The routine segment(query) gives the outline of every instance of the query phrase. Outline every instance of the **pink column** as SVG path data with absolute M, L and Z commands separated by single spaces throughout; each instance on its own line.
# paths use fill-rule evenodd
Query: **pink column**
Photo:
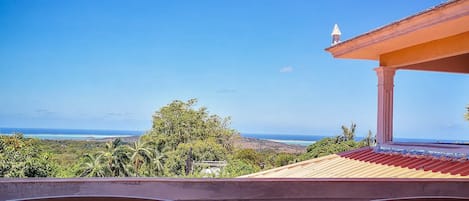
M 379 144 L 383 144 L 387 142 L 392 142 L 393 138 L 393 94 L 394 82 L 395 68 L 380 67 L 375 69 L 378 77 L 378 104 L 377 127 L 377 141 Z

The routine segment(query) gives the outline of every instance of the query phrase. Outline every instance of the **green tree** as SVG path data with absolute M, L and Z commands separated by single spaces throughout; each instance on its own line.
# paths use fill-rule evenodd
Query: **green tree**
M 52 156 L 48 153 L 42 153 L 38 155 L 37 156 L 28 158 L 24 164 L 23 172 L 25 177 L 48 177 L 55 176 L 57 172 L 57 168 L 55 163 L 49 161 L 51 157 Z
M 53 164 L 57 164 L 57 173 L 55 176 L 63 178 L 70 177 L 74 177 L 79 176 L 82 166 L 82 162 L 84 163 L 82 159 L 84 155 L 91 153 L 95 154 L 96 153 L 104 148 L 104 143 L 100 142 L 88 141 L 64 140 L 37 140 L 36 146 L 44 152 L 50 153 L 48 160 Z
M 236 177 L 253 173 L 261 171 L 259 170 L 261 169 L 257 166 L 243 160 L 236 159 L 228 162 L 228 164 L 223 170 L 221 174 L 221 177 L 231 178 L 232 177 Z
M 139 172 L 141 167 L 145 165 L 149 166 L 152 162 L 152 154 L 151 149 L 148 142 L 143 142 L 140 137 L 136 142 L 133 143 L 133 146 L 127 146 L 130 153 L 131 154 L 130 159 L 132 161 L 133 169 L 135 173 L 135 176 L 139 176 Z
M 134 143 L 130 145 L 125 145 L 119 138 L 113 141 L 107 142 L 102 150 L 97 152 L 97 156 L 92 154 L 93 158 L 88 157 L 83 159 L 82 171 L 80 173 L 81 177 L 90 175 L 99 176 L 127 176 L 131 175 L 138 176 L 193 176 L 188 174 L 193 168 L 190 163 L 200 161 L 218 161 L 227 160 L 229 155 L 233 152 L 233 139 L 240 135 L 234 130 L 229 128 L 230 122 L 230 118 L 222 118 L 216 115 L 211 115 L 205 107 L 195 108 L 196 99 L 192 99 L 185 102 L 176 100 L 156 111 L 153 117 L 153 125 L 151 130 L 143 135 Z M 99 168 L 94 170 L 93 167 Z
M 103 151 L 98 152 L 100 157 L 106 165 L 106 166 L 110 171 L 111 175 L 109 176 L 120 177 L 125 176 L 130 176 L 131 174 L 131 167 L 128 166 L 130 159 L 127 153 L 129 153 L 123 145 L 122 147 L 122 142 L 120 138 L 118 138 L 114 140 L 109 142 L 105 144 L 105 150 Z
M 324 138 L 311 145 L 307 146 L 307 152 L 299 157 L 299 160 L 304 160 L 312 158 L 315 158 L 328 155 L 337 153 L 351 150 L 366 146 L 373 146 L 375 142 L 375 138 L 372 135 L 371 131 L 369 131 L 368 136 L 364 140 L 359 142 L 355 141 L 356 124 L 352 123 L 350 127 L 342 126 L 342 134 L 336 137 L 332 137 Z
M 152 147 L 153 158 L 150 166 L 146 167 L 149 173 L 158 175 L 171 176 L 183 176 L 190 171 L 186 161 L 197 161 L 208 160 L 213 161 L 226 160 L 228 155 L 233 152 L 233 142 L 235 137 L 240 136 L 237 132 L 230 128 L 230 118 L 223 118 L 209 113 L 206 107 L 202 107 L 196 108 L 197 99 L 191 99 L 186 102 L 176 100 L 156 111 L 153 117 L 153 125 L 151 130 L 141 138 L 152 143 Z M 189 157 L 189 153 L 192 148 L 192 156 Z
M 97 155 L 86 154 L 84 157 L 81 167 L 79 171 L 79 176 L 82 177 L 104 177 L 109 176 L 111 175 L 110 168 L 106 167 L 101 158 L 101 155 L 95 154 Z
M 355 136 L 356 124 L 352 122 L 350 128 L 347 127 L 343 125 L 341 128 L 342 130 L 342 135 L 337 137 L 337 141 L 339 142 L 346 141 L 354 140 Z
M 216 115 L 210 115 L 206 107 L 201 107 L 197 109 L 193 108 L 198 101 L 195 99 L 191 99 L 186 102 L 176 100 L 156 111 L 153 117 L 153 124 L 152 129 L 148 134 L 158 139 L 160 143 L 164 143 L 166 149 L 174 150 L 182 143 L 186 143 L 197 140 L 204 140 L 209 138 L 213 138 L 227 150 L 231 152 L 233 139 L 237 133 L 235 130 L 229 128 L 230 122 L 230 118 L 222 118 Z
M 200 161 L 220 161 L 227 160 L 228 152 L 221 144 L 216 143 L 216 140 L 212 138 L 208 138 L 210 139 L 193 141 L 189 143 L 185 143 L 179 144 L 176 150 L 168 152 L 168 156 L 165 162 L 165 168 L 167 176 L 181 176 L 185 175 L 187 168 L 186 163 L 186 159 L 191 158 L 189 159 L 195 162 Z M 189 157 L 189 153 L 192 149 L 192 155 L 193 156 Z M 198 169 L 193 170 L 198 172 Z
M 242 150 L 238 150 L 234 153 L 233 158 L 235 160 L 240 160 L 253 165 L 256 166 L 260 167 L 264 162 L 263 158 L 264 159 L 265 159 L 261 154 L 253 149 L 240 149 Z
M 376 144 L 376 136 L 373 135 L 371 130 L 369 130 L 368 134 L 363 140 L 363 141 L 366 147 L 367 146 L 375 146 Z
M 328 137 L 330 138 L 324 138 L 311 145 L 310 144 L 307 148 L 307 153 L 301 157 L 303 157 L 302 159 L 316 158 L 319 157 L 337 153 L 351 150 L 364 146 L 364 143 L 357 142 L 352 140 L 346 141 L 337 142 L 337 138 L 332 138 Z
M 164 173 L 164 163 L 165 155 L 156 148 L 155 148 L 152 153 L 152 158 L 151 163 L 149 169 L 149 176 L 162 176 Z
M 276 155 L 274 163 L 275 167 L 284 166 L 289 164 L 295 162 L 296 156 L 292 154 L 285 153 L 281 153 Z
M 0 136 L 0 177 L 54 177 L 57 173 L 57 165 L 52 161 L 50 161 L 51 155 L 48 153 L 41 150 L 37 144 L 38 140 L 37 139 L 25 138 L 21 133 L 17 133 L 10 136 Z

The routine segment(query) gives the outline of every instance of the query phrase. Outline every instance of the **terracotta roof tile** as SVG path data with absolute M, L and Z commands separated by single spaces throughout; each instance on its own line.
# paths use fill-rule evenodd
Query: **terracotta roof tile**
M 430 156 L 413 155 L 409 154 L 382 152 L 378 152 L 368 147 L 346 152 L 326 156 L 297 163 L 241 177 L 268 177 L 272 178 L 291 177 L 326 178 L 469 178 L 469 161 L 444 158 L 438 158 Z

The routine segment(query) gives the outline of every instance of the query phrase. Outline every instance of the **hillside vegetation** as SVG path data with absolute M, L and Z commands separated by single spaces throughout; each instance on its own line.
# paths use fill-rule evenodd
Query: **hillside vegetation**
M 238 132 L 230 127 L 230 118 L 223 118 L 210 113 L 205 107 L 195 108 L 197 100 L 192 99 L 185 102 L 177 100 L 163 107 L 154 113 L 152 129 L 135 140 L 131 141 L 124 141 L 118 138 L 106 142 L 41 140 L 26 138 L 21 134 L 0 137 L 0 177 L 148 177 L 235 177 L 308 159 L 357 148 L 372 145 L 374 141 L 370 131 L 368 138 L 360 142 L 354 141 L 356 124 L 352 124 L 350 128 L 342 126 L 343 134 L 336 137 L 323 139 L 305 148 L 294 146 L 282 146 L 277 143 L 241 138 Z M 211 164 L 222 164 L 213 168 Z

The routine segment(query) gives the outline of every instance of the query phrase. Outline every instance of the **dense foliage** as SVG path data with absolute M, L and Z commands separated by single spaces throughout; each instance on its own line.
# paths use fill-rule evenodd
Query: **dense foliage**
M 162 161 L 164 165 L 164 176 L 182 176 L 192 174 L 195 167 L 188 161 L 226 161 L 233 150 L 233 139 L 239 135 L 235 130 L 229 128 L 230 122 L 230 118 L 222 118 L 216 115 L 210 115 L 206 107 L 202 107 L 195 109 L 194 107 L 197 102 L 194 98 L 186 102 L 176 100 L 168 105 L 163 107 L 153 115 L 153 123 L 152 130 L 143 136 L 142 138 L 155 145 L 158 150 L 165 155 L 165 159 Z
M 114 177 L 139 176 L 192 176 L 203 167 L 194 167 L 194 162 L 201 161 L 226 161 L 233 150 L 232 139 L 238 135 L 237 132 L 229 128 L 229 119 L 209 114 L 206 108 L 202 107 L 195 110 L 196 99 L 193 99 L 186 102 L 179 101 L 175 101 L 155 112 L 153 119 L 153 123 L 152 130 L 140 137 L 136 142 L 129 144 L 124 143 L 119 139 L 106 143 L 105 149 L 93 153 L 86 154 L 81 160 L 81 165 L 77 172 L 78 176 L 95 177 L 109 176 Z
M 0 177 L 55 177 L 57 168 L 55 162 L 49 161 L 50 157 L 50 154 L 41 150 L 37 144 L 38 140 L 34 139 L 26 138 L 21 134 L 15 134 L 11 136 L 0 136 Z
M 361 141 L 356 141 L 355 136 L 356 124 L 352 123 L 350 127 L 342 126 L 342 134 L 335 137 L 330 137 L 322 139 L 311 145 L 307 146 L 307 152 L 301 156 L 300 155 L 300 160 L 310 159 L 337 153 L 351 150 L 366 146 L 374 146 L 376 143 L 375 136 L 374 138 L 370 130 L 368 136 Z
M 230 119 L 210 114 L 205 107 L 195 108 L 197 101 L 192 99 L 186 102 L 175 100 L 154 113 L 152 129 L 132 142 L 125 142 L 118 138 L 107 142 L 42 140 L 25 138 L 20 134 L 0 137 L 0 177 L 126 177 L 130 176 L 137 177 L 143 176 L 148 177 L 235 177 L 248 174 L 313 158 L 366 146 L 372 146 L 375 142 L 370 130 L 368 137 L 359 142 L 355 141 L 355 135 L 356 125 L 352 123 L 350 127 L 341 126 L 343 133 L 336 137 L 325 138 L 307 147 L 306 153 L 302 154 L 280 153 L 270 150 L 239 149 L 234 146 L 234 140 L 240 137 L 236 131 L 230 128 Z
M 105 149 L 105 143 L 101 142 L 93 141 L 62 140 L 36 140 L 37 144 L 42 151 L 49 153 L 50 158 L 48 160 L 58 165 L 57 166 L 57 177 L 76 177 L 77 173 L 76 172 L 80 169 L 80 165 L 89 153 L 95 153 L 101 151 Z

